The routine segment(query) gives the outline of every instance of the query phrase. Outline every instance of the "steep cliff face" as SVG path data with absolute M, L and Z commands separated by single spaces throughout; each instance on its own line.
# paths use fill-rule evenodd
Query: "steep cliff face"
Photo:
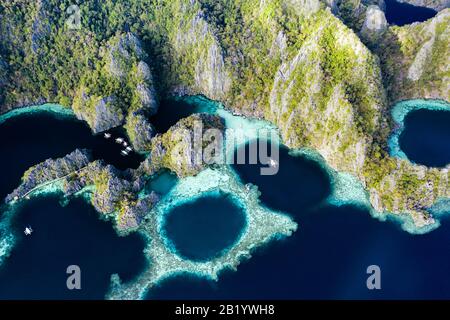
M 141 174 L 152 175 L 163 168 L 169 169 L 180 177 L 195 175 L 210 165 L 216 164 L 216 162 L 209 163 L 205 156 L 208 145 L 211 151 L 217 150 L 221 152 L 223 149 L 222 140 L 215 135 L 208 135 L 207 132 L 211 129 L 223 137 L 223 132 L 225 128 L 223 120 L 218 116 L 206 114 L 195 114 L 181 120 L 162 135 L 158 135 L 152 139 L 150 149 L 150 155 L 141 165 L 137 171 Z
M 367 19 L 367 14 L 370 7 L 377 7 L 384 12 L 385 8 L 385 0 L 322 0 L 331 10 L 331 11 L 336 17 L 340 18 L 342 22 L 357 33 L 361 30 L 364 24 Z
M 109 24 L 102 24 L 109 17 L 100 10 L 92 10 L 97 16 L 88 17 L 84 32 L 66 32 L 57 17 L 59 13 L 53 0 L 46 0 L 53 6 L 47 17 L 58 21 L 48 40 L 45 35 L 37 43 L 44 55 L 33 53 L 29 17 L 36 17 L 41 7 L 18 1 L 20 15 L 14 6 L 4 5 L 1 24 L 2 54 L 9 66 L 6 93 L 2 109 L 39 98 L 71 105 L 80 117 L 88 122 L 95 133 L 123 123 L 134 146 L 138 150 L 150 152 L 150 156 L 134 175 L 151 174 L 163 167 L 171 169 L 180 176 L 194 174 L 203 168 L 190 161 L 188 136 L 178 133 L 190 128 L 189 117 L 170 130 L 182 147 L 177 155 L 171 152 L 173 144 L 166 134 L 151 139 L 153 131 L 145 116 L 156 110 L 157 103 L 153 81 L 162 93 L 199 93 L 223 102 L 236 113 L 268 119 L 279 127 L 284 141 L 289 147 L 304 147 L 316 149 L 335 170 L 354 174 L 370 192 L 372 205 L 380 211 L 386 210 L 396 213 L 410 213 L 418 221 L 425 216 L 424 211 L 439 197 L 449 197 L 448 172 L 443 169 L 428 169 L 388 156 L 387 139 L 392 129 L 388 105 L 400 99 L 421 98 L 440 98 L 449 101 L 449 9 L 441 11 L 436 17 L 426 22 L 387 29 L 380 10 L 369 5 L 383 6 L 383 1 L 260 0 L 173 0 L 106 1 L 113 12 L 121 12 L 121 6 L 129 6 L 129 21 L 116 20 L 113 24 L 118 31 L 114 36 Z M 368 43 L 372 43 L 380 59 L 388 94 L 387 99 L 382 81 L 379 59 L 362 44 L 355 31 Z M 98 2 L 87 1 L 80 6 L 88 15 Z M 152 77 L 145 50 L 150 54 L 154 72 Z
M 225 65 L 222 49 L 218 41 L 206 19 L 198 1 L 173 0 L 175 1 L 162 1 L 150 7 L 155 23 L 149 24 L 144 33 L 151 43 L 154 51 L 159 58 L 165 60 L 165 64 L 161 66 L 163 75 L 159 79 L 167 90 L 181 94 L 204 94 L 216 100 L 223 100 L 230 90 L 231 80 L 230 74 Z
M 381 59 L 389 96 L 391 101 L 416 98 L 432 98 L 450 101 L 449 81 L 450 77 L 450 9 L 445 9 L 433 18 L 425 22 L 401 27 L 390 27 L 383 41 L 377 51 Z
M 125 22 L 118 26 L 114 35 L 110 35 L 107 27 L 102 22 L 107 18 L 94 16 L 105 13 L 97 7 L 96 1 L 88 1 L 76 9 L 81 18 L 79 27 L 72 29 L 68 23 L 71 17 L 65 10 L 72 4 L 65 0 L 61 3 L 54 0 L 42 0 L 34 2 L 17 0 L 0 4 L 1 19 L 0 24 L 1 41 L 0 53 L 9 67 L 2 94 L 1 112 L 21 106 L 53 102 L 72 107 L 78 118 L 87 121 L 94 134 L 125 123 L 128 115 L 137 112 L 148 115 L 154 114 L 158 107 L 151 69 L 147 63 L 148 57 L 141 42 L 136 35 L 130 32 L 121 32 L 125 27 Z M 141 0 L 135 5 L 145 5 Z M 85 17 L 91 13 L 93 17 Z
M 145 194 L 138 198 L 137 194 L 144 189 L 145 181 L 143 177 L 136 177 L 130 172 L 122 172 L 110 165 L 106 165 L 101 161 L 92 161 L 89 150 L 77 150 L 59 159 L 48 159 L 28 169 L 23 176 L 21 183 L 13 192 L 6 197 L 5 202 L 22 201 L 47 188 L 60 191 L 67 197 L 73 196 L 80 192 L 84 192 L 89 195 L 90 202 L 100 214 L 113 220 L 119 232 L 126 233 L 138 227 L 145 216 L 159 200 L 159 196 L 155 193 Z
M 372 48 L 378 45 L 378 44 L 383 37 L 388 27 L 388 24 L 384 12 L 378 6 L 372 5 L 366 9 L 364 22 L 361 28 L 360 33 L 361 39 Z
M 370 193 L 370 200 L 374 208 L 381 212 L 406 213 L 413 217 L 417 225 L 427 223 L 426 210 L 440 197 L 449 197 L 448 176 L 446 169 L 430 169 L 412 164 L 407 161 L 391 158 L 387 151 L 387 140 L 392 128 L 387 100 L 382 81 L 379 59 L 362 44 L 359 38 L 328 10 L 313 2 L 303 6 L 295 6 L 295 1 L 270 1 L 252 2 L 248 1 L 218 2 L 203 0 L 201 4 L 207 20 L 212 27 L 223 49 L 225 65 L 232 73 L 231 89 L 224 99 L 228 107 L 241 114 L 265 118 L 279 126 L 284 142 L 290 147 L 308 147 L 319 151 L 329 165 L 339 171 L 350 173 L 358 178 Z M 364 21 L 369 3 L 364 3 L 364 18 L 361 25 L 368 38 L 375 43 L 387 33 L 385 21 L 377 8 L 375 19 Z M 434 83 L 424 79 L 422 91 L 418 91 L 417 96 L 429 97 L 425 91 Z M 447 55 L 434 56 L 445 70 Z M 436 22 L 436 35 L 442 34 L 443 25 Z M 439 71 L 430 69 L 430 75 L 437 78 Z M 441 83 L 448 87 L 448 77 L 443 77 Z M 441 35 L 437 43 L 449 43 Z M 375 30 L 369 30 L 375 22 Z M 437 17 L 437 21 L 445 18 Z
M 312 27 L 294 57 L 282 63 L 274 76 L 274 81 L 269 99 L 269 108 L 265 114 L 266 118 L 274 122 L 281 130 L 283 139 L 289 147 L 309 147 L 318 150 L 329 163 L 336 164 L 344 171 L 357 172 L 361 170 L 367 153 L 371 146 L 374 133 L 378 130 L 381 120 L 381 115 L 385 107 L 384 95 L 376 60 L 352 32 L 336 19 L 331 16 Z
M 117 35 L 110 39 L 106 45 L 100 49 L 100 55 L 102 59 L 97 62 L 97 69 L 91 73 L 84 75 L 74 98 L 72 107 L 78 117 L 89 124 L 95 134 L 123 124 L 128 113 L 128 120 L 132 121 L 133 114 L 138 113 L 149 115 L 156 113 L 157 109 L 156 93 L 153 84 L 153 80 L 149 66 L 143 60 L 147 58 L 140 41 L 131 33 Z M 130 130 L 130 137 L 135 135 Z

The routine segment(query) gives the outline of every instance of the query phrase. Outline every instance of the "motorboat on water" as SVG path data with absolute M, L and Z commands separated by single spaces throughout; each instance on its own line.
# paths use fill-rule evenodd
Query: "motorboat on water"
M 131 152 L 133 149 L 129 146 L 127 146 L 125 150 L 128 152 Z
M 126 150 L 122 150 L 121 153 L 121 155 L 126 156 L 128 155 L 128 152 Z
M 107 139 L 111 138 L 111 134 L 109 133 L 104 133 L 104 138 Z
M 275 160 L 271 158 L 270 158 L 269 162 L 269 166 L 271 167 L 275 167 L 278 166 L 278 162 Z
M 125 147 L 129 146 L 127 145 L 129 144 L 125 141 L 121 144 Z
M 28 236 L 29 234 L 30 236 L 33 231 L 31 227 L 29 226 L 25 228 L 24 233 L 24 234 Z
M 118 138 L 116 138 L 115 141 L 116 143 L 121 144 L 124 142 L 124 139 L 120 137 Z

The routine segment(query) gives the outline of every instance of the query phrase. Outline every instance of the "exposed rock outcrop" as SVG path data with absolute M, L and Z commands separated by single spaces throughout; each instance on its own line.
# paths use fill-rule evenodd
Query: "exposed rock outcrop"
M 28 169 L 24 174 L 22 180 L 21 185 L 6 197 L 5 201 L 8 202 L 20 199 L 31 193 L 33 189 L 43 185 L 49 184 L 68 177 L 69 175 L 74 174 L 87 166 L 91 159 L 90 152 L 84 149 L 78 151 L 78 149 L 62 158 L 54 159 L 48 159 L 43 162 Z
M 382 61 L 383 71 L 391 102 L 405 99 L 424 98 L 440 99 L 450 101 L 450 49 L 449 45 L 450 37 L 450 9 L 445 9 L 433 18 L 423 23 L 416 23 L 401 27 L 390 27 L 382 43 L 376 50 Z
M 31 38 L 31 49 L 34 54 L 39 54 L 39 50 L 42 46 L 43 40 L 51 31 L 50 22 L 48 18 L 48 8 L 46 8 L 47 4 L 47 0 L 36 0 L 37 11 L 32 21 L 31 31 L 32 29 Z
M 377 45 L 380 40 L 383 36 L 388 26 L 388 24 L 384 13 L 377 5 L 372 5 L 367 8 L 365 15 L 365 19 L 363 25 L 361 29 L 360 34 L 365 43 L 367 43 L 373 46 Z
M 204 157 L 205 147 L 214 143 L 213 137 L 204 133 L 210 129 L 214 129 L 223 136 L 224 124 L 223 120 L 218 116 L 206 114 L 195 114 L 183 119 L 173 126 L 165 133 L 161 135 L 157 135 L 152 141 L 150 155 L 142 164 L 138 171 L 150 176 L 163 168 L 169 169 L 174 172 L 180 177 L 195 175 L 208 166 L 215 163 L 206 163 Z M 218 145 L 216 150 L 223 150 L 223 145 Z M 215 142 L 220 144 L 221 142 L 218 138 Z
M 341 0 L 335 1 L 323 0 L 331 9 L 334 15 L 340 18 L 345 24 L 356 32 L 359 32 L 363 26 L 367 16 L 367 10 L 372 6 L 378 6 L 383 12 L 385 9 L 385 5 L 384 0 Z
M 88 96 L 82 88 L 82 91 L 80 95 L 79 101 L 74 108 L 75 113 L 78 118 L 87 122 L 93 133 L 99 133 L 121 125 L 124 123 L 124 116 L 122 110 L 118 104 L 118 99 L 114 96 L 104 97 Z
M 125 127 L 126 130 L 131 143 L 136 151 L 143 152 L 149 151 L 151 148 L 151 140 L 155 134 L 155 130 L 153 126 L 142 112 L 135 112 L 128 115 Z
M 110 39 L 104 48 L 100 50 L 104 56 L 100 64 L 104 64 L 103 72 L 98 75 L 105 82 L 112 85 L 99 88 L 96 82 L 86 81 L 82 83 L 75 96 L 73 106 L 76 115 L 81 119 L 87 121 L 94 133 L 101 132 L 122 125 L 129 120 L 134 121 L 133 114 L 138 113 L 146 115 L 151 115 L 156 113 L 158 106 L 151 70 L 147 63 L 142 60 L 147 57 L 138 38 L 130 33 L 118 35 Z M 138 149 L 142 146 L 136 145 L 134 147 Z M 131 137 L 134 132 L 128 132 Z M 122 87 L 128 88 L 123 92 Z M 127 127 L 131 128 L 132 124 Z
M 159 196 L 155 193 L 137 195 L 144 189 L 145 179 L 141 176 L 134 175 L 132 171 L 122 172 L 110 165 L 106 165 L 101 161 L 91 161 L 90 151 L 78 149 L 64 157 L 57 159 L 49 159 L 27 170 L 19 187 L 6 197 L 5 202 L 20 201 L 43 191 L 48 192 L 58 191 L 63 193 L 66 198 L 82 192 L 88 195 L 91 203 L 98 212 L 114 221 L 119 232 L 125 233 L 137 228 L 144 217 L 159 200 Z

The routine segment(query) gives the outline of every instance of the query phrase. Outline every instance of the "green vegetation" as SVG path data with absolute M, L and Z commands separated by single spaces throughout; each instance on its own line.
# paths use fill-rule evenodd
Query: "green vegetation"
M 151 136 L 151 125 L 145 121 L 148 113 L 154 112 L 154 84 L 160 95 L 199 93 L 223 102 L 234 111 L 250 116 L 263 117 L 279 126 L 284 142 L 290 147 L 308 147 L 319 151 L 333 168 L 356 175 L 367 188 L 381 200 L 372 202 L 380 211 L 410 212 L 429 205 L 439 196 L 448 195 L 448 190 L 441 186 L 445 172 L 419 167 L 402 160 L 390 158 L 387 151 L 387 139 L 392 127 L 389 117 L 388 103 L 382 81 L 379 60 L 361 42 L 356 34 L 320 4 L 316 11 L 308 11 L 292 2 L 279 0 L 254 1 L 250 0 L 159 0 L 105 1 L 87 0 L 80 3 L 81 30 L 69 30 L 67 25 L 69 0 L 52 0 L 31 2 L 16 0 L 0 4 L 0 58 L 7 66 L 0 61 L 0 82 L 7 84 L 0 94 L 1 110 L 42 101 L 58 102 L 70 107 L 96 131 L 124 124 L 132 142 L 153 155 L 147 170 L 163 167 L 171 168 L 181 176 L 197 172 L 199 168 L 190 166 L 180 157 L 172 158 L 170 148 L 173 143 L 165 136 L 140 140 L 135 129 L 141 127 Z M 389 99 L 420 97 L 438 97 L 449 100 L 446 80 L 449 76 L 448 63 L 448 10 L 444 10 L 431 22 L 389 29 L 381 46 L 375 50 L 379 56 Z M 338 2 L 341 15 L 352 29 L 359 29 L 366 4 L 351 0 Z M 432 38 L 434 42 L 426 58 L 421 75 L 417 81 L 406 78 L 409 69 L 424 44 Z M 178 134 L 177 138 L 184 142 L 185 136 Z
M 448 80 L 450 76 L 449 60 L 450 52 L 449 42 L 450 8 L 442 11 L 432 19 L 422 23 L 389 28 L 386 36 L 380 45 L 375 51 L 380 57 L 383 74 L 387 89 L 388 95 L 392 103 L 401 100 L 420 98 L 442 99 L 450 102 L 450 92 L 448 88 Z

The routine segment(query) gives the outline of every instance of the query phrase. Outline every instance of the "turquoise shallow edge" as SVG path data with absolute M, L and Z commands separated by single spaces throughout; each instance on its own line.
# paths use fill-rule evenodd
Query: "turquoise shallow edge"
M 7 120 L 14 117 L 27 114 L 31 114 L 43 112 L 47 112 L 52 113 L 58 116 L 76 118 L 74 112 L 70 108 L 57 104 L 53 104 L 49 103 L 47 104 L 17 108 L 0 115 L 0 124 L 4 123 Z
M 399 139 L 404 129 L 404 121 L 406 117 L 410 112 L 423 109 L 437 111 L 450 111 L 450 105 L 448 102 L 441 100 L 432 100 L 416 99 L 414 100 L 408 100 L 402 101 L 394 105 L 391 111 L 391 115 L 396 125 L 396 129 L 392 132 L 388 142 L 389 152 L 391 156 L 407 160 L 409 160 L 405 153 L 401 149 L 399 143 Z
M 327 204 L 339 206 L 348 205 L 354 205 L 363 207 L 369 210 L 370 214 L 381 221 L 389 220 L 399 224 L 403 230 L 413 234 L 423 234 L 431 231 L 440 226 L 438 218 L 436 223 L 419 229 L 414 226 L 411 218 L 407 215 L 401 215 L 375 212 L 370 204 L 368 194 L 359 180 L 355 177 L 343 172 L 338 172 L 331 168 L 317 151 L 306 149 L 291 149 L 290 153 L 295 156 L 304 156 L 319 163 L 331 178 L 332 192 L 326 201 Z M 400 150 L 398 139 L 404 128 L 404 119 L 409 112 L 420 109 L 437 110 L 450 110 L 450 104 L 444 101 L 436 100 L 410 100 L 397 103 L 392 109 L 391 114 L 397 126 L 388 141 L 391 155 L 400 158 L 407 159 L 406 155 Z M 268 123 L 264 121 L 237 116 L 228 111 L 219 103 L 201 96 L 183 97 L 177 99 L 185 99 L 190 103 L 200 103 L 200 112 L 215 113 L 225 117 L 227 127 L 235 127 L 246 128 L 254 126 L 258 128 L 268 127 Z M 0 116 L 0 124 L 11 118 L 24 114 L 30 114 L 38 112 L 51 112 L 58 116 L 76 118 L 72 110 L 57 104 L 43 104 L 45 105 L 26 107 L 13 110 Z M 14 235 L 7 229 L 16 208 L 7 208 L 2 213 L 3 218 L 0 222 L 0 266 L 14 245 Z M 435 217 L 439 218 L 450 212 L 450 199 L 441 199 L 429 210 Z M 173 203 L 173 206 L 181 205 L 192 200 L 206 195 L 202 194 L 189 199 L 179 199 Z M 53 190 L 45 190 L 40 195 L 45 195 Z M 248 136 L 249 140 L 256 137 Z M 151 238 L 146 240 L 151 243 Z M 169 247 L 173 247 L 167 242 Z M 245 233 L 246 229 L 241 231 Z

